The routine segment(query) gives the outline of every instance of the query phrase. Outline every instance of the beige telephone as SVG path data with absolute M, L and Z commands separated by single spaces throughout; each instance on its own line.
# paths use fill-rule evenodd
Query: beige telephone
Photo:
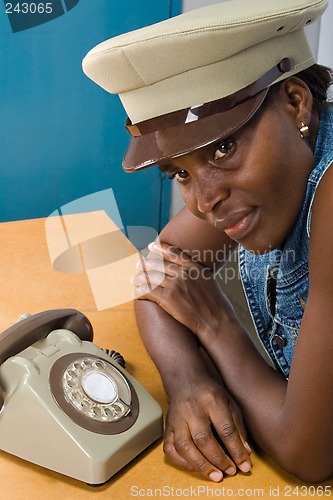
M 81 313 L 72 309 L 47 311 L 26 317 L 0 334 L 0 449 L 34 463 L 92 485 L 102 484 L 162 435 L 162 412 L 155 400 L 107 353 L 93 344 L 93 331 L 90 321 Z

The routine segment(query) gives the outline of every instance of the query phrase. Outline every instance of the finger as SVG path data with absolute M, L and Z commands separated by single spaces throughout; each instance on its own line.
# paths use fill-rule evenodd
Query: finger
M 139 261 L 136 265 L 137 271 L 145 272 L 154 271 L 158 271 L 167 275 L 171 277 L 178 277 L 181 268 L 177 264 L 166 261 L 162 259 L 147 258 L 143 261 Z
M 190 429 L 192 438 L 195 445 L 201 456 L 205 457 L 206 460 L 220 470 L 229 475 L 232 475 L 236 473 L 236 467 L 232 460 L 225 452 L 217 441 L 212 431 L 211 425 L 207 426 L 200 422 L 198 422 L 198 426 Z M 190 458 L 186 457 L 190 464 L 191 462 Z M 195 454 L 198 458 L 199 455 Z
M 247 449 L 236 425 L 232 418 L 227 414 L 222 420 L 220 415 L 218 415 L 218 423 L 216 423 L 216 416 L 211 415 L 212 422 L 218 435 L 233 461 L 242 472 L 249 472 L 252 466 Z
M 147 285 L 143 285 L 141 286 L 135 287 L 133 291 L 133 298 L 136 299 L 149 299 L 150 301 L 150 295 L 151 289 L 152 288 Z
M 187 470 L 192 471 L 193 467 L 176 451 L 174 444 L 174 433 L 171 431 L 165 431 L 163 447 L 163 450 L 166 456 L 175 464 Z
M 136 286 L 133 290 L 133 298 L 136 299 L 146 299 L 156 303 L 156 304 L 161 305 L 162 301 L 162 295 L 163 289 L 159 286 L 152 286 L 148 284 L 144 284 L 140 286 Z
M 166 277 L 165 274 L 157 271 L 148 271 L 150 272 L 145 272 L 139 273 L 131 278 L 131 284 L 135 286 L 139 286 L 147 284 L 153 287 L 154 286 L 160 286 Z
M 177 434 L 173 433 L 169 433 L 168 437 L 166 437 L 164 445 L 164 453 L 174 462 L 188 470 L 192 470 L 215 482 L 221 481 L 223 477 L 222 471 L 209 462 L 196 447 L 192 440 L 191 435 L 187 426 L 178 426 L 177 430 Z
M 194 263 L 189 254 L 182 250 L 174 246 L 170 245 L 166 243 L 159 243 L 155 242 L 148 245 L 148 247 L 151 252 L 161 256 L 165 259 L 169 261 L 174 262 L 180 265 L 190 265 Z
M 250 454 L 251 456 L 252 450 L 247 440 L 247 434 L 245 426 L 243 420 L 242 415 L 238 407 L 237 406 L 237 410 L 233 410 L 233 418 L 238 431 L 243 444 L 249 456 Z

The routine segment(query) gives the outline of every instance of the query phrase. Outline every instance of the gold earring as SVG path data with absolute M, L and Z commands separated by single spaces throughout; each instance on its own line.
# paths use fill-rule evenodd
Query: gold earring
M 309 127 L 302 122 L 301 121 L 299 130 L 301 138 L 304 139 L 309 136 Z

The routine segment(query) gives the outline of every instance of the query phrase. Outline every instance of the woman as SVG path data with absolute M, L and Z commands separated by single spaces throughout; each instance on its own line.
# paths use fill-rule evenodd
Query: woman
M 332 325 L 333 273 L 331 264 L 333 255 L 332 193 L 333 189 L 333 109 L 325 99 L 331 80 L 330 71 L 315 64 L 303 42 L 291 40 L 290 36 L 301 36 L 302 27 L 320 13 L 311 2 L 287 1 L 278 4 L 272 0 L 263 6 L 256 2 L 229 2 L 201 10 L 198 16 L 201 20 L 200 30 L 191 16 L 180 16 L 175 35 L 170 23 L 137 32 L 128 40 L 113 41 L 112 49 L 123 47 L 142 49 L 144 39 L 148 49 L 162 42 L 170 53 L 175 37 L 187 56 L 182 59 L 183 73 L 174 74 L 166 63 L 160 65 L 169 72 L 163 88 L 172 80 L 171 89 L 177 87 L 181 98 L 169 112 L 160 112 L 154 95 L 161 81 L 137 83 L 134 89 L 128 86 L 120 93 L 126 108 L 152 95 L 151 114 L 131 117 L 128 128 L 134 137 L 124 160 L 124 168 L 129 171 L 157 164 L 163 172 L 178 180 L 186 207 L 163 229 L 158 242 L 150 246 L 150 254 L 134 278 L 137 318 L 144 342 L 161 375 L 170 403 L 165 432 L 165 453 L 174 463 L 218 482 L 224 475 L 252 469 L 246 432 L 283 467 L 303 480 L 317 482 L 327 479 L 333 472 L 333 414 Z M 274 364 L 274 369 L 258 353 L 213 275 L 226 262 L 235 247 L 239 247 L 240 270 L 246 295 L 259 338 Z M 110 69 L 114 55 L 104 44 L 87 57 L 85 71 L 108 90 L 102 68 Z M 203 25 L 212 50 L 202 55 L 201 67 L 185 67 L 196 41 L 202 43 Z M 220 73 L 222 61 L 225 89 L 212 98 L 211 80 Z M 196 95 L 187 99 L 181 92 L 190 73 Z M 213 376 L 202 356 L 202 347 L 218 369 L 220 380 Z M 218 42 L 225 56 L 218 63 L 207 60 Z M 211 22 L 217 12 L 223 21 L 220 32 Z M 141 62 L 139 51 L 131 61 L 132 69 Z M 228 43 L 229 34 L 234 46 L 232 54 Z M 236 24 L 238 28 L 230 34 L 229 27 Z M 184 34 L 192 36 L 190 47 Z M 200 101 L 198 95 L 205 92 L 206 98 Z M 197 91 L 198 80 L 205 87 Z M 181 63 L 174 57 L 173 67 Z

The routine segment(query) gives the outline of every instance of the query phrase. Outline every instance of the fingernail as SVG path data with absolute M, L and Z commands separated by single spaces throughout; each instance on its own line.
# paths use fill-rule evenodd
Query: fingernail
M 148 244 L 148 249 L 151 250 L 154 248 L 158 247 L 157 246 L 155 242 L 152 242 Z
M 249 442 L 244 442 L 244 446 L 249 454 L 253 453 L 252 452 L 251 448 L 248 443 Z
M 231 466 L 224 472 L 229 475 L 234 475 L 236 472 L 236 468 L 233 466 Z
M 244 462 L 238 466 L 241 471 L 245 473 L 249 472 L 251 469 L 251 463 L 247 461 Z
M 222 480 L 223 476 L 222 472 L 220 471 L 213 471 L 209 476 L 210 479 L 215 482 L 220 482 Z
M 142 265 L 141 261 L 138 261 L 136 264 L 136 268 L 140 270 L 142 269 Z

